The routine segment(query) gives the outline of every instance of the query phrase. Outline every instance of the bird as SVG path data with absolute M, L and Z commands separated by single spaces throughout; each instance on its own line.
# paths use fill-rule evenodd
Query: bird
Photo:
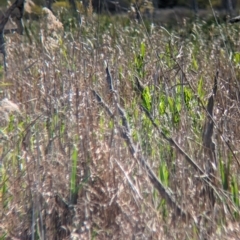
M 240 21 L 240 16 L 236 16 L 238 17 L 231 18 L 229 21 L 229 23 L 235 23 Z

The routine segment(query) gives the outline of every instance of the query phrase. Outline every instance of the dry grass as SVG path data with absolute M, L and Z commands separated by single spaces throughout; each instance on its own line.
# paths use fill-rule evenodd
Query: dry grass
M 0 236 L 5 239 L 116 239 L 237 239 L 239 235 L 239 207 L 232 197 L 232 183 L 234 178 L 238 179 L 239 167 L 237 163 L 239 156 L 239 95 L 238 80 L 239 70 L 237 64 L 230 60 L 218 28 L 206 25 L 211 34 L 205 33 L 203 23 L 194 24 L 170 33 L 161 28 L 149 26 L 149 37 L 143 25 L 134 23 L 126 24 L 129 20 L 104 18 L 84 19 L 80 30 L 58 36 L 57 48 L 49 48 L 35 36 L 34 31 L 30 32 L 31 45 L 28 37 L 8 39 L 7 49 L 8 74 L 1 76 L 1 99 L 6 96 L 20 107 L 22 117 L 14 116 L 10 117 L 8 126 L 1 128 L 0 189 Z M 186 156 L 160 135 L 141 107 L 144 102 L 142 93 L 136 90 L 135 79 L 136 74 L 144 86 L 149 88 L 151 99 L 151 113 L 158 128 L 175 141 L 192 160 L 205 172 L 206 158 L 203 150 L 202 135 L 204 122 L 207 115 L 201 101 L 205 107 L 212 90 L 215 74 L 219 71 L 218 86 L 214 108 L 214 139 L 217 156 L 217 167 L 212 184 L 216 201 L 214 207 L 206 193 L 206 183 L 203 176 L 186 160 Z M 146 170 L 138 161 L 142 155 L 163 185 L 172 191 L 171 195 L 183 210 L 189 213 L 189 218 L 184 221 L 158 192 L 150 180 Z M 219 165 L 220 161 L 230 168 L 226 175 L 229 186 L 223 189 Z M 239 38 L 239 33 L 233 28 L 222 26 L 228 38 L 227 45 Z M 142 68 L 136 68 L 141 42 L 145 43 L 146 51 Z M 168 103 L 173 98 L 176 107 L 179 102 L 182 108 L 176 110 L 179 121 L 175 120 Z M 105 68 L 107 63 L 111 72 L 114 92 L 109 90 Z M 121 131 L 126 131 L 138 153 L 133 156 L 129 142 Z M 129 133 L 118 109 L 118 105 L 124 110 L 129 128 Z M 104 109 L 93 93 L 93 89 L 101 96 L 108 110 Z M 185 87 L 193 93 L 188 103 L 186 99 Z M 160 105 L 166 101 L 166 113 L 160 113 Z M 199 82 L 202 77 L 202 88 Z
M 52 33 L 53 31 L 58 32 L 63 32 L 64 29 L 62 23 L 56 18 L 52 12 L 52 11 L 45 7 L 42 9 L 44 17 L 42 20 L 42 24 L 41 29 L 47 29 L 48 34 Z

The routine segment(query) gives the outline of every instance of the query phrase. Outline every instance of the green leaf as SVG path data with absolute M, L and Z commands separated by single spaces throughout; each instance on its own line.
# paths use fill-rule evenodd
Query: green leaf
M 170 112 L 173 113 L 174 111 L 174 99 L 170 97 L 168 97 L 168 101 L 169 107 Z
M 145 53 L 145 49 L 146 51 L 145 47 L 145 43 L 143 41 L 141 44 L 141 55 L 144 59 Z
M 143 104 L 145 108 L 149 111 L 151 110 L 151 96 L 150 92 L 149 87 L 145 87 L 142 94 Z
M 233 201 L 236 205 L 237 206 L 239 207 L 240 206 L 239 203 L 238 187 L 238 186 L 236 177 L 233 177 L 232 179 L 231 186 L 231 190 Z
M 166 110 L 165 98 L 163 96 L 160 100 L 159 107 L 159 114 L 161 115 L 165 114 Z
M 235 52 L 233 58 L 233 60 L 236 65 L 240 64 L 240 52 Z
M 165 162 L 163 162 L 159 167 L 159 177 L 162 183 L 166 186 L 168 186 L 169 182 L 169 172 L 167 166 Z
M 219 167 L 220 165 L 220 172 L 222 183 L 223 188 L 224 190 L 228 190 L 229 188 L 229 172 L 230 164 L 228 164 L 232 161 L 230 160 L 229 160 L 227 165 L 225 164 L 224 163 L 221 159 L 219 162 L 220 163 Z
M 193 95 L 191 89 L 187 88 L 189 87 L 184 87 L 184 101 L 188 110 L 190 110 L 190 103 L 193 97 Z
M 193 53 L 192 58 L 192 65 L 194 70 L 197 71 L 199 67 L 196 59 Z
M 180 101 L 178 101 L 180 100 L 176 101 L 176 109 L 179 113 L 181 110 L 182 106 Z
M 201 77 L 198 82 L 198 86 L 197 91 L 198 91 L 198 95 L 200 98 L 202 100 L 204 96 L 203 82 L 203 78 Z
M 76 175 L 77 177 L 77 166 L 78 154 L 78 150 L 76 146 L 74 146 L 72 156 L 72 168 L 70 182 L 71 180 L 70 185 L 71 194 L 72 196 L 76 194 L 77 190 Z

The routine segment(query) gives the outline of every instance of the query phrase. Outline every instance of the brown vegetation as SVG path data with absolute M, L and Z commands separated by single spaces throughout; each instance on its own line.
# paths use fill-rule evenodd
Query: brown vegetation
M 4 92 L 3 96 L 9 96 L 12 101 L 21 104 L 21 118 L 17 122 L 15 115 L 10 116 L 6 125 L 1 127 L 0 152 L 0 236 L 6 239 L 132 239 L 237 239 L 239 235 L 239 220 L 238 191 L 233 192 L 234 180 L 239 172 L 239 117 L 238 100 L 239 96 L 237 54 L 233 67 L 225 47 L 220 48 L 222 41 L 218 28 L 211 25 L 206 33 L 202 22 L 187 26 L 186 21 L 174 32 L 168 32 L 165 28 L 151 25 L 138 24 L 134 21 L 125 23 L 123 17 L 107 18 L 97 16 L 95 21 L 94 17 L 85 18 L 81 27 L 63 35 L 57 33 L 56 49 L 52 51 L 48 49 L 48 44 L 33 37 L 43 30 L 47 37 L 57 28 L 43 25 L 28 32 L 28 39 L 12 40 L 7 49 L 8 57 L 8 75 L 2 73 L 0 85 Z M 230 28 L 229 41 L 239 39 L 239 32 Z M 220 172 L 220 162 L 225 170 Z

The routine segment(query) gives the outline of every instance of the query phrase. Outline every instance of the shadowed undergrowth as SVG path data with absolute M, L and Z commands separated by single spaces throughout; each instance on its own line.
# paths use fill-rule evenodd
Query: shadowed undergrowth
M 18 105 L 22 115 L 12 114 L 5 125 L 0 128 L 0 235 L 3 240 L 15 237 L 21 239 L 102 239 L 219 239 L 234 239 L 239 235 L 239 130 L 239 27 L 209 25 L 202 21 L 190 23 L 169 32 L 164 28 L 149 24 L 146 26 L 127 19 L 103 17 L 84 18 L 81 28 L 60 34 L 39 34 L 37 28 L 29 27 L 29 32 L 20 38 L 13 34 L 6 39 L 8 72 L 1 75 L 1 98 L 6 97 Z M 206 139 L 206 127 L 213 131 L 209 136 L 211 147 Z M 211 114 L 210 105 L 214 108 Z

